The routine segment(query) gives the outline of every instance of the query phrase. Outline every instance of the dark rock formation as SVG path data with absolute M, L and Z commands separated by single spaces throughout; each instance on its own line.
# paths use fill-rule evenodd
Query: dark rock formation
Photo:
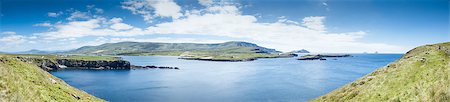
M 69 68 L 76 69 L 86 69 L 107 70 L 120 70 L 141 69 L 180 69 L 177 67 L 155 66 L 139 66 L 131 65 L 130 62 L 123 60 L 116 60 L 112 61 L 98 60 L 93 61 L 89 60 L 85 60 L 67 59 L 49 59 L 43 58 L 23 57 L 15 57 L 18 59 L 22 61 L 27 63 L 31 63 L 35 64 L 39 67 L 47 71 L 55 71 L 59 69 Z
M 122 60 L 108 61 L 98 60 L 100 61 L 88 61 L 82 60 L 64 59 L 57 59 L 57 64 L 63 65 L 67 67 L 74 67 L 86 69 L 130 69 L 130 63 L 127 61 Z
M 127 61 L 122 60 L 108 61 L 98 60 L 100 61 L 88 61 L 84 60 L 64 59 L 53 59 L 55 60 L 43 58 L 23 57 L 15 57 L 18 59 L 24 62 L 30 63 L 34 63 L 35 64 L 41 68 L 47 71 L 52 71 L 68 67 L 74 68 L 85 69 L 130 69 L 131 64 Z
M 55 70 L 61 67 L 59 66 L 58 65 L 55 61 L 48 59 L 27 57 L 15 57 L 18 59 L 23 62 L 36 64 L 36 65 L 44 70 L 48 71 Z
M 327 57 L 351 57 L 351 55 L 349 54 L 319 54 L 316 56 Z
M 207 61 L 211 61 L 228 62 L 236 62 L 249 61 L 253 61 L 258 59 L 259 58 L 287 58 L 299 56 L 297 54 L 293 53 L 282 53 L 284 54 L 280 54 L 276 56 L 259 57 L 248 58 L 234 59 L 236 58 L 222 59 L 217 59 L 213 57 L 200 57 L 192 55 L 184 55 L 178 58 L 180 59 L 189 60 L 194 60 Z
M 351 57 L 351 55 L 347 54 L 318 54 L 316 55 L 307 55 L 303 56 L 300 58 L 297 59 L 299 60 L 327 60 L 323 57 Z M 333 60 L 335 60 L 334 58 Z
M 203 58 L 189 57 L 180 57 L 179 59 L 189 60 L 193 60 L 208 61 L 213 61 L 228 62 L 237 62 L 248 61 L 252 61 L 258 59 L 256 58 L 240 59 L 222 59 L 206 58 L 207 57 Z
M 310 53 L 310 52 L 304 49 L 300 49 L 302 50 L 291 51 L 294 53 Z
M 174 67 L 160 66 L 137 66 L 133 65 L 132 64 L 131 69 L 174 69 L 179 70 L 179 68 L 178 67 Z
M 315 60 L 323 58 L 319 56 L 309 55 L 304 55 L 306 56 L 302 56 L 301 58 L 298 58 L 298 60 Z

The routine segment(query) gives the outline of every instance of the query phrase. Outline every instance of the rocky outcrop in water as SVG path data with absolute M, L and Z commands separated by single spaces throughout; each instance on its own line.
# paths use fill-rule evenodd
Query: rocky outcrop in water
M 248 61 L 252 61 L 258 59 L 256 58 L 237 59 L 215 59 L 212 57 L 189 57 L 183 56 L 178 59 L 190 60 L 194 60 L 207 61 L 212 61 L 227 62 L 237 62 Z
M 179 59 L 190 60 L 210 61 L 228 62 L 239 62 L 248 61 L 252 61 L 256 60 L 260 58 L 286 58 L 295 57 L 299 55 L 292 53 L 280 53 L 279 55 L 271 56 L 258 56 L 247 58 L 237 58 L 233 56 L 232 56 L 229 58 L 216 58 L 212 56 L 206 56 L 188 55 L 180 55 Z
M 57 64 L 62 65 L 68 67 L 74 67 L 86 69 L 130 69 L 131 67 L 130 62 L 122 60 L 108 61 L 98 60 L 100 61 L 88 61 L 82 60 L 64 59 L 57 59 Z
M 351 57 L 351 55 L 347 54 L 318 54 L 316 55 L 306 55 L 299 58 L 296 60 L 326 60 L 325 57 Z
M 174 67 L 160 66 L 141 66 L 131 65 L 131 69 L 174 69 L 179 70 L 179 68 L 178 67 Z

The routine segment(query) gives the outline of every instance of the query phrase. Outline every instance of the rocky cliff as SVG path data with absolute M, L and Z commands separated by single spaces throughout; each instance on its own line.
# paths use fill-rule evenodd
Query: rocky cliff
M 97 61 L 88 61 L 82 60 L 64 59 L 57 59 L 57 64 L 62 65 L 68 67 L 74 67 L 88 69 L 130 69 L 130 62 L 122 60 L 110 61 L 105 61 L 101 60 Z
M 22 61 L 27 63 L 31 63 L 35 64 L 41 68 L 47 71 L 51 71 L 69 67 L 75 68 L 86 69 L 130 69 L 130 64 L 128 61 L 120 60 L 106 61 L 108 60 L 87 60 L 67 59 L 53 59 L 41 58 L 29 57 L 25 57 L 17 56 L 16 58 Z

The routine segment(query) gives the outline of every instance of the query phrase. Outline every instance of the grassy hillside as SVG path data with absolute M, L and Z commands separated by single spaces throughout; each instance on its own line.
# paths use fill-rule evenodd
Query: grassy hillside
M 414 49 L 405 54 L 402 58 L 379 69 L 359 79 L 312 101 L 325 102 L 340 102 L 344 101 L 367 102 L 377 102 L 392 101 L 397 102 L 404 101 L 427 102 L 450 102 L 450 42 L 431 45 L 421 46 Z
M 244 42 L 238 42 L 234 41 L 230 42 L 211 44 L 206 44 L 184 43 L 164 43 L 142 42 L 129 42 L 109 43 L 97 46 L 87 46 L 71 51 L 65 52 L 71 54 L 92 54 L 121 55 L 144 56 L 152 56 L 156 55 L 171 56 L 180 56 L 183 58 L 196 59 L 219 60 L 224 61 L 231 60 L 238 61 L 242 61 L 259 58 L 267 58 L 284 57 L 288 57 L 283 55 L 279 55 L 280 52 L 273 49 L 262 47 L 252 43 Z
M 107 43 L 102 45 L 96 46 L 87 46 L 71 51 L 65 53 L 78 54 L 98 54 L 121 55 L 156 55 L 160 54 L 165 55 L 178 55 L 186 51 L 192 51 L 190 52 L 201 51 L 227 52 L 249 52 L 272 53 L 278 53 L 278 51 L 258 46 L 255 44 L 244 42 L 231 42 L 212 44 L 206 44 L 184 43 L 164 43 L 142 42 L 121 42 L 117 43 Z
M 27 63 L 22 62 L 11 56 L 0 55 L 0 102 L 28 102 L 32 101 L 36 102 L 53 101 L 60 101 L 64 102 L 77 101 L 86 101 L 84 102 L 93 101 L 104 101 L 75 88 L 70 86 L 60 79 L 53 76 L 35 65 Z

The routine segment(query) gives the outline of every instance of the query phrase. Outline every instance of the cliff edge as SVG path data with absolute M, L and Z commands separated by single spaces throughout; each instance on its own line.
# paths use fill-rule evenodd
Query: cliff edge
M 51 101 L 74 102 L 72 101 L 88 102 L 105 101 L 82 91 L 77 89 L 69 85 L 62 80 L 58 78 L 53 76 L 46 71 L 40 68 L 34 64 L 23 62 L 17 58 L 8 56 L 0 55 L 0 102 L 40 102 Z

